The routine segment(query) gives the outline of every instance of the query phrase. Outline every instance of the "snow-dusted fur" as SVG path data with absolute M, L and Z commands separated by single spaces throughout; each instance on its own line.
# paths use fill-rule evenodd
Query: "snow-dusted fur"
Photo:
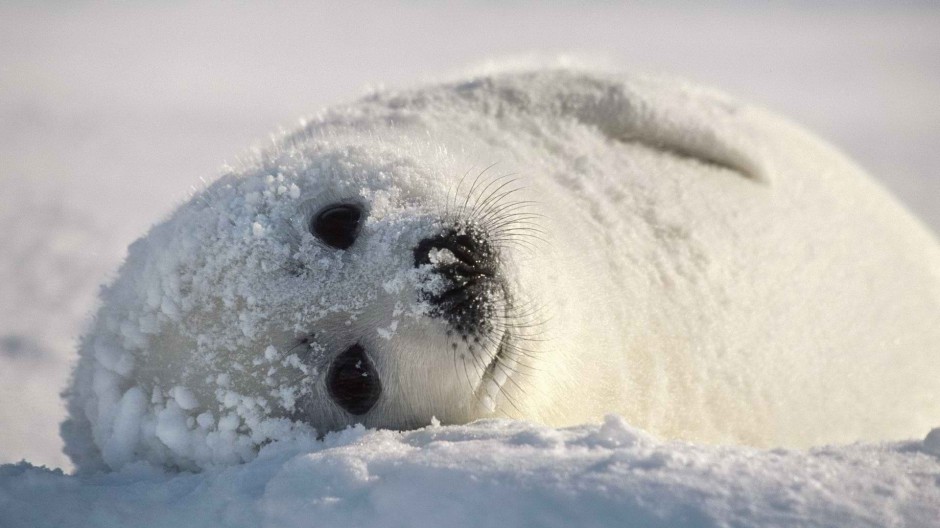
M 117 468 L 140 458 L 166 466 L 195 469 L 251 459 L 261 444 L 290 437 L 309 436 L 359 421 L 374 427 L 415 427 L 432 422 L 455 423 L 493 415 L 525 418 L 558 426 L 592 420 L 612 411 L 656 435 L 700 441 L 790 446 L 920 436 L 940 419 L 940 248 L 934 238 L 852 163 L 798 127 L 759 109 L 683 82 L 561 70 L 499 73 L 407 91 L 382 93 L 325 112 L 205 189 L 133 245 L 116 281 L 103 291 L 103 307 L 82 343 L 63 430 L 67 451 L 80 469 Z M 453 218 L 490 220 L 508 295 L 498 306 L 498 328 L 513 335 L 511 352 L 497 359 L 495 343 L 481 343 L 476 352 L 448 337 L 445 323 L 431 317 L 419 294 L 427 279 L 414 265 L 413 247 Z M 327 398 L 322 381 L 331 357 L 355 342 L 367 344 L 385 389 L 378 404 L 361 418 L 347 415 Z M 330 249 L 306 232 L 312 213 L 336 201 L 359 203 L 367 212 L 361 235 L 349 250 Z

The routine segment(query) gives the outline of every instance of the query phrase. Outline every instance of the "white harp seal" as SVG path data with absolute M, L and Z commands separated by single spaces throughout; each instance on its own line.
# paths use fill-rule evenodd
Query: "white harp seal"
M 560 425 L 590 421 L 612 412 L 660 436 L 705 442 L 784 446 L 919 436 L 940 420 L 940 249 L 935 238 L 847 158 L 800 128 L 768 112 L 684 82 L 559 69 L 507 72 L 400 91 L 386 91 L 325 111 L 202 190 L 132 246 L 115 282 L 103 290 L 101 309 L 80 347 L 80 359 L 67 395 L 70 416 L 63 426 L 66 450 L 79 468 L 117 468 L 135 459 L 189 470 L 251 459 L 259 445 L 296 435 L 319 435 L 354 424 L 395 429 L 464 422 L 483 417 L 512 417 Z

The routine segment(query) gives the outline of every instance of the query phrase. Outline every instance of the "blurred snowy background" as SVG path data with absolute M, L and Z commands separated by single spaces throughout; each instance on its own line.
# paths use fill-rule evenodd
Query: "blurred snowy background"
M 116 269 L 128 244 L 220 168 L 279 127 L 293 127 L 298 118 L 328 104 L 356 98 L 370 84 L 400 85 L 507 55 L 574 53 L 629 70 L 675 74 L 717 87 L 791 117 L 836 144 L 879 178 L 937 233 L 940 226 L 940 3 L 779 3 L 719 2 L 703 7 L 681 2 L 622 5 L 611 2 L 411 2 L 377 3 L 165 3 L 75 4 L 11 2 L 0 4 L 0 416 L 0 463 L 21 460 L 69 468 L 59 449 L 58 424 L 64 412 L 58 396 L 67 379 L 75 343 L 93 309 L 96 290 Z

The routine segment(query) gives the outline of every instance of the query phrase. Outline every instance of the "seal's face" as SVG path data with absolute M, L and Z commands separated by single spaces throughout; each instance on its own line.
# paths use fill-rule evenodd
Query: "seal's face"
M 414 236 L 398 237 L 390 249 L 359 240 L 361 234 L 377 236 L 388 227 L 364 228 L 369 221 L 367 205 L 348 202 L 331 203 L 315 213 L 307 224 L 309 232 L 325 247 L 346 252 L 349 259 L 384 259 L 400 265 L 374 277 L 375 298 L 356 309 L 343 312 L 349 317 L 342 327 L 311 321 L 311 326 L 321 328 L 301 337 L 293 348 L 304 352 L 304 363 L 317 373 L 305 384 L 306 391 L 296 405 L 292 417 L 323 430 L 358 422 L 377 427 L 409 428 L 427 424 L 435 417 L 446 422 L 463 422 L 495 407 L 494 399 L 507 379 L 510 335 L 506 323 L 509 294 L 500 266 L 500 254 L 485 219 L 469 214 L 454 216 L 430 214 L 425 225 L 396 226 L 425 236 L 413 244 Z M 366 248 L 357 254 L 352 248 L 361 243 Z M 402 262 L 402 256 L 411 257 L 412 263 Z M 318 280 L 308 274 L 305 280 Z
M 441 166 L 420 165 L 407 156 L 348 149 L 307 149 L 312 158 L 269 158 L 253 172 L 226 177 L 208 188 L 131 251 L 130 260 L 143 260 L 150 277 L 122 278 L 137 284 L 160 282 L 161 299 L 151 299 L 136 285 L 142 304 L 167 305 L 170 309 L 157 311 L 153 334 L 141 337 L 135 363 L 137 382 L 170 399 L 175 386 L 186 387 L 213 418 L 234 408 L 248 426 L 247 416 L 277 417 L 313 426 L 320 434 L 358 422 L 373 427 L 408 428 L 429 424 L 435 417 L 443 423 L 464 422 L 489 413 L 514 367 L 511 325 L 511 289 L 505 251 L 509 215 L 518 214 L 518 204 L 502 199 L 512 188 L 499 178 L 479 178 L 469 191 L 459 191 L 459 182 L 440 176 Z

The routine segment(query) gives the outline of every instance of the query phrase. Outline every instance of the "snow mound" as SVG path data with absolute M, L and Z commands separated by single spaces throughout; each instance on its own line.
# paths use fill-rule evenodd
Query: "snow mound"
M 465 426 L 434 426 L 414 431 L 367 430 L 359 426 L 328 435 L 322 442 L 311 439 L 268 444 L 252 462 L 198 473 L 166 473 L 144 464 L 130 465 L 117 472 L 73 476 L 24 463 L 0 466 L 0 527 L 237 526 L 411 526 L 647 526 L 691 527 L 714 526 L 928 526 L 940 516 L 940 459 L 918 442 L 816 448 L 810 451 L 764 450 L 741 447 L 713 447 L 656 440 L 610 415 L 603 424 L 557 429 L 506 420 L 479 421 Z

